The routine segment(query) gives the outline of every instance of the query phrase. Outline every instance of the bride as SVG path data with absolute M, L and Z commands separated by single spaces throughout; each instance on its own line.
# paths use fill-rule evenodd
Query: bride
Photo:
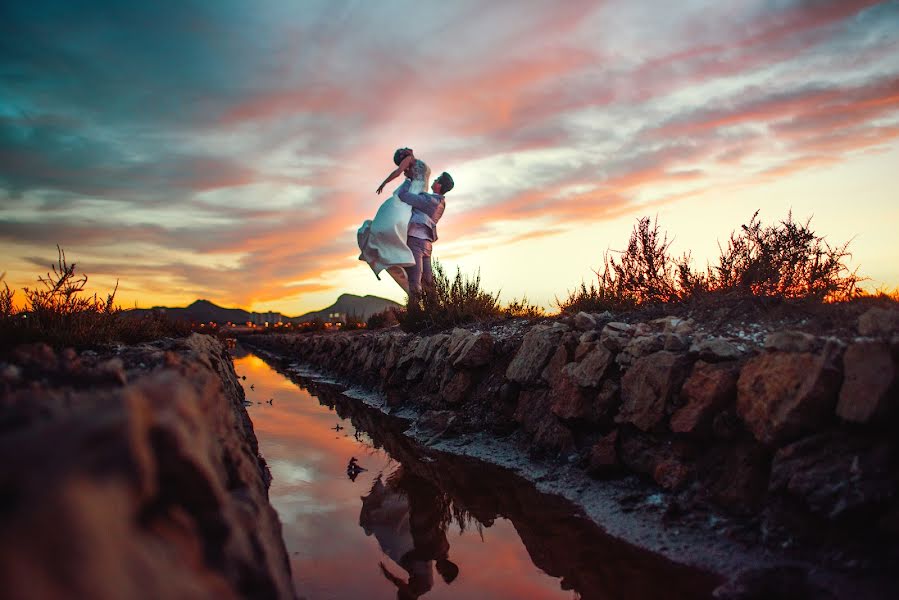
M 413 255 L 407 244 L 407 231 L 413 207 L 401 201 L 395 192 L 380 206 L 373 220 L 366 220 L 357 232 L 357 240 L 361 252 L 359 259 L 368 263 L 379 280 L 381 271 L 386 270 L 405 292 L 409 291 L 408 281 L 404 267 L 413 266 L 415 262 Z M 385 185 L 402 173 L 411 180 L 410 193 L 420 193 L 427 190 L 430 170 L 424 162 L 415 158 L 411 149 L 401 148 L 394 153 L 394 163 L 398 166 L 377 189 L 377 194 L 381 193 Z

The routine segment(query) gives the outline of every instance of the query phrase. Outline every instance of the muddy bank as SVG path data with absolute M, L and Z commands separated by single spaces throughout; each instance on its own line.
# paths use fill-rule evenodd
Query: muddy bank
M 105 353 L 65 351 L 58 353 L 41 344 L 18 348 L 0 363 L 0 451 L 5 458 L 0 467 L 0 581 L 6 598 L 294 598 L 278 516 L 268 502 L 269 475 L 243 404 L 244 396 L 227 351 L 212 337 L 196 335 L 186 339 L 123 348 Z
M 711 333 L 688 321 L 669 317 L 646 323 L 615 322 L 612 315 L 581 315 L 567 322 L 513 323 L 482 331 L 460 329 L 421 337 L 394 331 L 314 335 L 272 335 L 247 337 L 244 342 L 378 392 L 386 410 L 403 412 L 414 420 L 414 431 L 432 444 L 465 453 L 481 443 L 480 455 L 496 463 L 527 469 L 542 463 L 556 491 L 574 499 L 611 533 L 673 556 L 734 574 L 741 564 L 724 556 L 734 547 L 751 548 L 747 566 L 798 565 L 816 581 L 846 590 L 868 589 L 873 597 L 896 580 L 889 570 L 897 558 L 897 368 L 897 314 L 878 309 L 859 318 L 852 335 L 816 335 L 799 331 L 761 331 L 749 326 L 742 336 Z M 700 530 L 711 536 L 705 548 L 691 548 L 670 531 Z M 603 516 L 627 509 L 641 517 L 617 528 Z M 630 486 L 635 479 L 650 489 L 597 500 L 607 490 Z M 493 443 L 517 450 L 517 458 L 485 449 Z M 796 571 L 775 573 L 787 587 L 795 584 Z M 660 514 L 646 520 L 654 503 Z

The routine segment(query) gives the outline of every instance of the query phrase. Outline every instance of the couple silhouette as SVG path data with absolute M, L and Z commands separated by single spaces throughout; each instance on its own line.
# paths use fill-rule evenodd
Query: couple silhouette
M 430 482 L 408 472 L 401 466 L 385 480 L 380 475 L 376 478 L 368 495 L 362 497 L 362 508 L 360 514 L 360 525 L 368 536 L 374 535 L 384 553 L 407 573 L 407 578 L 394 574 L 383 561 L 379 563 L 381 572 L 397 589 L 397 598 L 401 600 L 416 599 L 433 589 L 435 570 L 448 585 L 458 577 L 459 569 L 449 558 L 449 544 L 445 532 L 452 519 L 449 498 Z

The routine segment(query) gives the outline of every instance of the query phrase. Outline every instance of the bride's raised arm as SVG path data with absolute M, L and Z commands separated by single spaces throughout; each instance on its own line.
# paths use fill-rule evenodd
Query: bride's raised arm
M 392 171 L 376 190 L 376 194 L 381 194 L 386 184 L 393 180 L 409 167 L 415 159 L 414 154 L 410 151 L 400 162 L 395 170 Z

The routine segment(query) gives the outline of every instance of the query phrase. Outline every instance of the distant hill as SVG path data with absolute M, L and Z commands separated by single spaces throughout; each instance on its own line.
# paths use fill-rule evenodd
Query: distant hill
M 140 316 L 155 311 L 161 311 L 173 319 L 198 322 L 237 323 L 244 323 L 253 320 L 253 313 L 241 309 L 221 307 L 205 299 L 200 299 L 183 308 L 155 307 L 151 309 L 133 309 L 127 312 L 133 315 Z M 327 320 L 329 314 L 336 313 L 343 315 L 355 315 L 364 320 L 374 313 L 380 312 L 390 307 L 400 307 L 397 303 L 387 299 L 369 295 L 362 297 L 351 294 L 341 294 L 335 303 L 328 307 L 317 311 L 313 311 L 297 317 L 287 317 L 277 313 L 264 313 L 280 316 L 286 321 L 303 322 L 319 318 Z
M 207 300 L 200 299 L 183 308 L 155 307 L 151 309 L 135 309 L 131 312 L 139 315 L 153 311 L 161 311 L 173 319 L 200 322 L 212 322 L 224 323 L 228 322 L 239 323 L 244 323 L 250 320 L 251 313 L 242 309 L 228 308 L 221 307 Z
M 292 322 L 303 322 L 319 318 L 327 320 L 329 314 L 338 313 L 345 315 L 354 315 L 363 321 L 373 314 L 384 311 L 388 308 L 397 308 L 401 305 L 391 300 L 371 295 L 367 295 L 363 297 L 351 294 L 341 294 L 335 303 L 328 307 L 317 311 L 313 311 L 300 316 L 291 318 Z

